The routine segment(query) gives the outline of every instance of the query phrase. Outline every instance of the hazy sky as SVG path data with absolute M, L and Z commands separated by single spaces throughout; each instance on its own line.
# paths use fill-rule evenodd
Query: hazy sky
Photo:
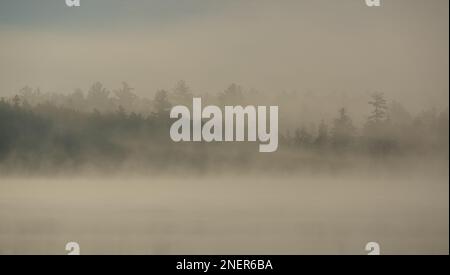
M 0 0 L 0 95 L 10 95 L 26 84 L 44 91 L 70 92 L 79 87 L 85 89 L 97 80 L 112 88 L 120 85 L 121 81 L 126 80 L 141 94 L 152 94 L 157 88 L 169 88 L 182 78 L 197 92 L 218 92 L 234 81 L 246 87 L 272 92 L 299 90 L 309 90 L 319 93 L 325 91 L 368 92 L 376 90 L 383 91 L 396 99 L 404 98 L 409 105 L 430 104 L 448 104 L 448 63 L 449 57 L 448 0 L 383 0 L 382 8 L 367 8 L 362 0 L 120 0 L 81 0 L 81 8 L 67 8 L 63 0 Z

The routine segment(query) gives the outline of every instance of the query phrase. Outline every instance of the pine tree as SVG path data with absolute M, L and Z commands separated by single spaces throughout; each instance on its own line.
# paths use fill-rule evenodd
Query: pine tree
M 329 137 L 328 134 L 328 127 L 324 121 L 322 120 L 319 126 L 318 133 L 318 135 L 315 141 L 315 144 L 320 147 L 326 145 L 328 142 Z
M 332 141 L 334 146 L 338 149 L 342 149 L 348 147 L 353 141 L 356 129 L 353 125 L 351 118 L 347 114 L 346 108 L 341 108 L 339 111 L 339 117 L 333 121 L 332 137 Z
M 371 106 L 372 105 L 374 109 L 369 117 L 369 121 L 376 123 L 383 121 L 387 118 L 387 109 L 388 109 L 386 100 L 384 98 L 384 94 L 382 93 L 377 92 L 372 95 L 372 100 L 368 102 Z

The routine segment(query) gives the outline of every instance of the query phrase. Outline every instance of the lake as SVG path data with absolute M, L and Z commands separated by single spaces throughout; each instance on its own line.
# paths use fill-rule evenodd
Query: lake
M 432 180 L 400 177 L 363 179 L 356 177 L 340 178 L 326 177 L 220 177 L 156 178 L 152 179 L 119 177 L 114 179 L 88 178 L 67 179 L 63 178 L 44 179 L 0 178 L 0 254 L 66 254 L 65 243 L 74 241 L 80 244 L 82 254 L 366 254 L 365 244 L 372 241 L 380 244 L 382 254 L 449 254 L 449 193 L 448 176 Z

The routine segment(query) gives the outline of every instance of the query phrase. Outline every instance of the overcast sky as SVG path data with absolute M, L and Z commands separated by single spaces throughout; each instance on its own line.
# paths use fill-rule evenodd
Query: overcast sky
M 63 0 L 0 0 L 0 95 L 10 95 L 25 85 L 39 87 L 44 91 L 70 92 L 79 87 L 85 89 L 94 81 L 101 81 L 108 87 L 116 87 L 125 79 L 141 94 L 152 94 L 157 88 L 171 88 L 179 79 L 185 79 L 197 92 L 218 92 L 234 81 L 246 87 L 272 92 L 310 90 L 318 93 L 326 91 L 368 92 L 376 90 L 382 91 L 397 99 L 402 98 L 413 107 L 422 104 L 448 104 L 448 61 L 449 57 L 448 0 L 384 0 L 382 8 L 367 8 L 362 0 L 123 0 L 81 0 L 81 8 L 67 8 Z

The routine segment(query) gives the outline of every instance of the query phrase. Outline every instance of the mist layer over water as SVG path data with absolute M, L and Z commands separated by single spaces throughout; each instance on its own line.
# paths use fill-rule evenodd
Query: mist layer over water
M 390 177 L 369 179 L 361 177 L 248 177 L 157 178 L 77 179 L 0 179 L 0 254 L 65 254 L 64 245 L 71 240 L 80 243 L 82 254 L 355 254 L 365 254 L 364 246 L 367 242 L 374 241 L 381 244 L 381 254 L 447 254 L 449 239 L 448 177 L 436 178 L 406 178 Z

